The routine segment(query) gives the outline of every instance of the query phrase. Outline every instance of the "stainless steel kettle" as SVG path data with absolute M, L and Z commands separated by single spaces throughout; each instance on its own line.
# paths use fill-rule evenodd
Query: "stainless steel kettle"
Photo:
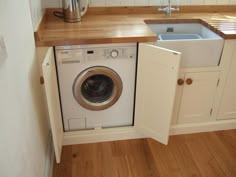
M 81 6 L 82 8 L 81 1 L 82 0 L 62 0 L 63 2 L 63 13 L 64 21 L 67 22 L 80 22 L 82 18 L 82 17 L 86 12 L 88 8 L 89 4 L 89 0 L 85 0 L 86 2 L 85 6 L 82 9 Z

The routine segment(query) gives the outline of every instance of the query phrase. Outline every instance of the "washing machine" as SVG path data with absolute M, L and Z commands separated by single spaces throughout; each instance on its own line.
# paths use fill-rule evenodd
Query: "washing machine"
M 137 43 L 124 43 L 122 44 L 109 44 L 87 45 L 59 46 L 55 48 L 56 61 L 60 94 L 63 122 L 65 131 L 83 130 L 90 129 L 105 128 L 125 126 L 129 126 L 133 125 L 134 102 L 135 88 L 136 65 L 137 51 Z

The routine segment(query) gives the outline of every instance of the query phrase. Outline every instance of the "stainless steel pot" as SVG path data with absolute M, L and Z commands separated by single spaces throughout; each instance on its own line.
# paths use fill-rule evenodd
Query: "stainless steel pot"
M 64 21 L 67 22 L 80 22 L 82 17 L 86 12 L 88 8 L 89 3 L 88 0 L 84 0 L 86 1 L 86 5 L 82 8 L 81 4 L 81 0 L 62 0 L 63 2 L 63 11 Z

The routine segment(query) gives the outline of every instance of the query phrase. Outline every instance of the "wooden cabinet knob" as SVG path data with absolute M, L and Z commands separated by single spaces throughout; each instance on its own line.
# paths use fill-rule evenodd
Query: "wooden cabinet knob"
M 177 83 L 179 84 L 177 85 L 183 85 L 184 84 L 184 80 L 182 79 L 178 79 Z
M 187 78 L 186 80 L 186 84 L 189 85 L 191 85 L 193 81 L 191 78 Z
M 43 85 L 44 84 L 44 80 L 43 76 L 40 76 L 40 84 Z

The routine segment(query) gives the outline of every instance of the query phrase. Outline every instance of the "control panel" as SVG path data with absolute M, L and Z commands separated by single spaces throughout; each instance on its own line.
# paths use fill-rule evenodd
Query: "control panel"
M 124 48 L 98 48 L 84 49 L 84 59 L 87 60 L 98 60 L 115 59 L 131 59 L 136 58 L 136 47 L 128 47 Z
M 75 46 L 64 46 L 56 47 L 56 59 L 58 63 L 64 63 L 62 64 L 71 63 L 80 63 L 92 60 L 105 60 L 110 59 L 108 60 L 127 59 L 136 59 L 137 47 L 134 43 L 130 46 L 124 46 L 111 44 L 110 48 L 108 43 L 107 45 L 104 44 L 96 45 Z

